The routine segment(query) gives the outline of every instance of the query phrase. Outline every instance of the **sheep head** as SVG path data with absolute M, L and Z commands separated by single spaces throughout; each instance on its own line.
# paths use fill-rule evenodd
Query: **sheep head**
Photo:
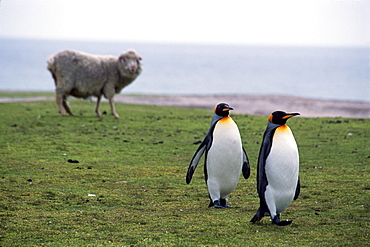
M 143 59 L 133 50 L 129 50 L 119 56 L 118 67 L 122 75 L 132 77 L 136 77 L 141 73 L 142 69 L 141 62 L 139 61 Z

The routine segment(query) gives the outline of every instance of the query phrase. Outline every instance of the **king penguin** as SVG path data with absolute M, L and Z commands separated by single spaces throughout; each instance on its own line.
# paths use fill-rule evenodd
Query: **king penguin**
M 292 132 L 286 124 L 287 119 L 301 114 L 297 113 L 286 113 L 282 111 L 275 111 L 270 115 L 267 127 L 264 133 L 263 140 L 258 158 L 257 177 L 257 189 L 260 200 L 260 206 L 253 218 L 252 217 L 251 222 L 255 222 L 259 221 L 265 216 L 270 216 L 274 225 L 285 226 L 291 224 L 293 220 L 280 220 L 280 215 L 290 204 L 294 200 L 298 198 L 300 191 L 300 183 L 298 175 L 299 171 L 299 156 L 296 142 Z
M 242 173 L 245 179 L 249 178 L 250 172 L 248 157 L 243 147 L 238 127 L 231 117 L 229 115 L 229 111 L 234 109 L 225 103 L 219 103 L 214 109 L 214 115 L 212 119 L 210 128 L 203 141 L 195 153 L 191 161 L 187 172 L 186 181 L 187 185 L 191 182 L 192 177 L 201 157 L 205 153 L 204 169 L 205 179 L 208 189 L 210 200 L 209 207 L 222 208 L 229 208 L 230 206 L 226 204 L 228 197 L 235 189 Z

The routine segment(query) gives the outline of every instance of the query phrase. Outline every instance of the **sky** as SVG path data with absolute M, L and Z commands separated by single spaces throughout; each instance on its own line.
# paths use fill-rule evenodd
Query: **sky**
M 194 43 L 280 45 L 319 46 L 370 46 L 370 0 L 235 0 L 129 0 L 103 0 L 0 0 L 0 31 L 1 37 L 47 39 L 81 40 L 177 43 Z

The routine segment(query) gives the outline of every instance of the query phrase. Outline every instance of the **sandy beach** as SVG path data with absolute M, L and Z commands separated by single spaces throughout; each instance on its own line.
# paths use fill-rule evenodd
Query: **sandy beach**
M 204 108 L 208 108 L 213 109 L 216 104 L 221 102 L 225 102 L 229 104 L 235 109 L 234 112 L 237 113 L 254 115 L 265 116 L 276 110 L 283 110 L 289 112 L 300 112 L 302 116 L 309 117 L 335 117 L 358 118 L 370 118 L 370 103 L 362 102 L 319 100 L 288 96 L 254 95 L 230 95 L 208 96 L 131 96 L 117 95 L 115 99 L 118 102 L 136 104 L 162 105 L 171 106 L 178 106 Z
M 289 112 L 299 112 L 302 117 L 332 117 L 355 118 L 370 118 L 370 103 L 364 102 L 343 101 L 329 100 L 321 100 L 290 96 L 254 95 L 226 95 L 204 96 L 161 96 L 139 95 L 124 95 L 120 94 L 115 96 L 115 101 L 118 103 L 170 106 L 205 108 L 213 109 L 216 104 L 221 102 L 225 102 L 229 104 L 235 109 L 234 113 L 254 115 L 265 116 L 276 110 L 283 110 Z M 51 100 L 55 99 L 51 97 L 33 97 L 31 98 L 0 98 L 0 103 L 8 102 Z

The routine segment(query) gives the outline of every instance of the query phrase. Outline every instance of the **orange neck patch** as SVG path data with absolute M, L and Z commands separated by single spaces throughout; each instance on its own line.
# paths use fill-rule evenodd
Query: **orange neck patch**
M 290 131 L 290 127 L 289 129 L 288 125 L 281 125 L 283 126 L 279 126 L 276 130 L 276 132 L 281 133 L 291 132 Z
M 231 117 L 229 116 L 225 117 L 224 117 L 218 121 L 226 121 L 230 120 Z

